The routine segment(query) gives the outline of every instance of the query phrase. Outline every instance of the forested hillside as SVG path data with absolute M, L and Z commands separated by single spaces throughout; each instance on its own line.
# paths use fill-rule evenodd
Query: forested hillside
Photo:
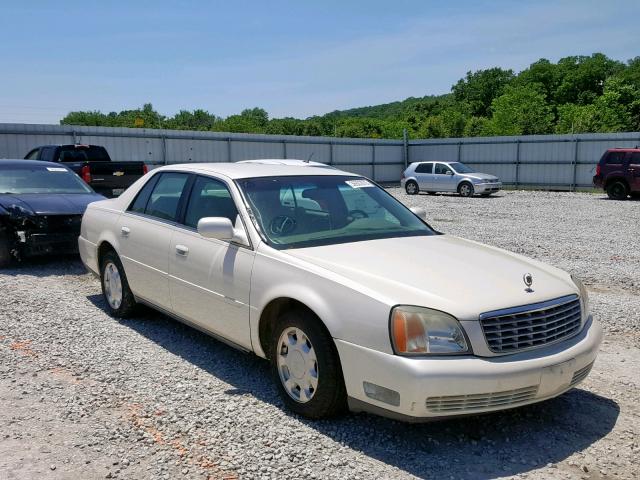
M 427 138 L 535 134 L 640 131 L 640 56 L 623 63 L 596 52 L 590 56 L 572 56 L 561 59 L 556 63 L 541 59 L 519 73 L 498 67 L 468 73 L 451 88 L 451 93 L 439 96 L 412 97 L 402 101 L 333 112 L 305 119 L 287 118 L 270 118 L 263 108 L 247 109 L 238 114 L 223 118 L 205 110 L 181 111 L 170 117 L 163 116 L 154 110 L 151 104 L 145 104 L 142 109 L 105 113 L 99 111 L 71 112 L 61 120 L 60 124 L 75 125 L 159 128 L 255 133 L 372 138 L 400 138 L 406 128 L 411 138 Z

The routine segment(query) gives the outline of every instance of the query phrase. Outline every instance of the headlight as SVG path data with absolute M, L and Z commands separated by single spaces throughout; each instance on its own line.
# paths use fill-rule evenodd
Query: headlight
M 590 310 L 588 294 L 586 288 L 582 282 L 576 277 L 572 275 L 571 277 L 574 283 L 579 289 L 580 299 L 583 312 L 583 321 L 587 319 L 590 313 Z
M 390 325 L 390 333 L 394 351 L 398 355 L 427 355 L 460 354 L 469 353 L 469 347 L 461 326 L 457 319 L 450 315 L 443 312 L 426 308 L 410 306 L 397 306 L 391 310 Z

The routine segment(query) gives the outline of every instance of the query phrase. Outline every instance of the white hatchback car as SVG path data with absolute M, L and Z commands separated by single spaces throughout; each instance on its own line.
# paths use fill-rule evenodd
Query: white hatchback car
M 601 326 L 591 317 L 585 287 L 565 272 L 509 252 L 434 231 L 424 220 L 424 212 L 413 212 L 368 179 L 332 169 L 253 164 L 192 164 L 167 166 L 153 170 L 117 198 L 90 204 L 83 218 L 79 247 L 84 264 L 100 277 L 109 312 L 116 317 L 131 315 L 137 302 L 147 304 L 239 348 L 269 359 L 281 395 L 288 408 L 310 418 L 326 417 L 346 409 L 371 412 L 408 421 L 498 410 L 545 400 L 567 391 L 585 378 L 592 367 L 602 336 Z

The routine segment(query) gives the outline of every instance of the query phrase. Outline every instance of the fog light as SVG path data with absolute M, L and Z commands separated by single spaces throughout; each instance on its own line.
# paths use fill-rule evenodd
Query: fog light
M 364 381 L 363 384 L 364 390 L 367 397 L 395 406 L 400 406 L 400 396 L 399 392 L 377 385 Z

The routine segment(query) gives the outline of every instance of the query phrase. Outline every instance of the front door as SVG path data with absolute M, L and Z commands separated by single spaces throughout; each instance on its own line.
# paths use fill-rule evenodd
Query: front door
M 441 163 L 436 163 L 434 169 L 434 186 L 436 191 L 443 192 L 455 192 L 457 189 L 456 180 L 455 182 L 453 171 L 448 165 Z
M 228 186 L 223 181 L 211 177 L 197 176 L 189 195 L 182 224 L 175 228 L 169 252 L 169 279 L 172 305 L 176 314 L 208 331 L 247 348 L 251 348 L 249 321 L 249 298 L 251 273 L 255 254 L 248 246 L 215 239 L 204 238 L 196 232 L 199 219 L 206 217 L 227 217 L 239 228 L 244 228 Z
M 116 234 L 120 236 L 120 255 L 129 285 L 135 296 L 146 300 L 167 310 L 171 310 L 168 277 L 169 261 L 169 249 L 181 197 L 189 174 L 173 172 L 165 172 L 154 176 L 139 193 L 127 211 L 119 217 Z

